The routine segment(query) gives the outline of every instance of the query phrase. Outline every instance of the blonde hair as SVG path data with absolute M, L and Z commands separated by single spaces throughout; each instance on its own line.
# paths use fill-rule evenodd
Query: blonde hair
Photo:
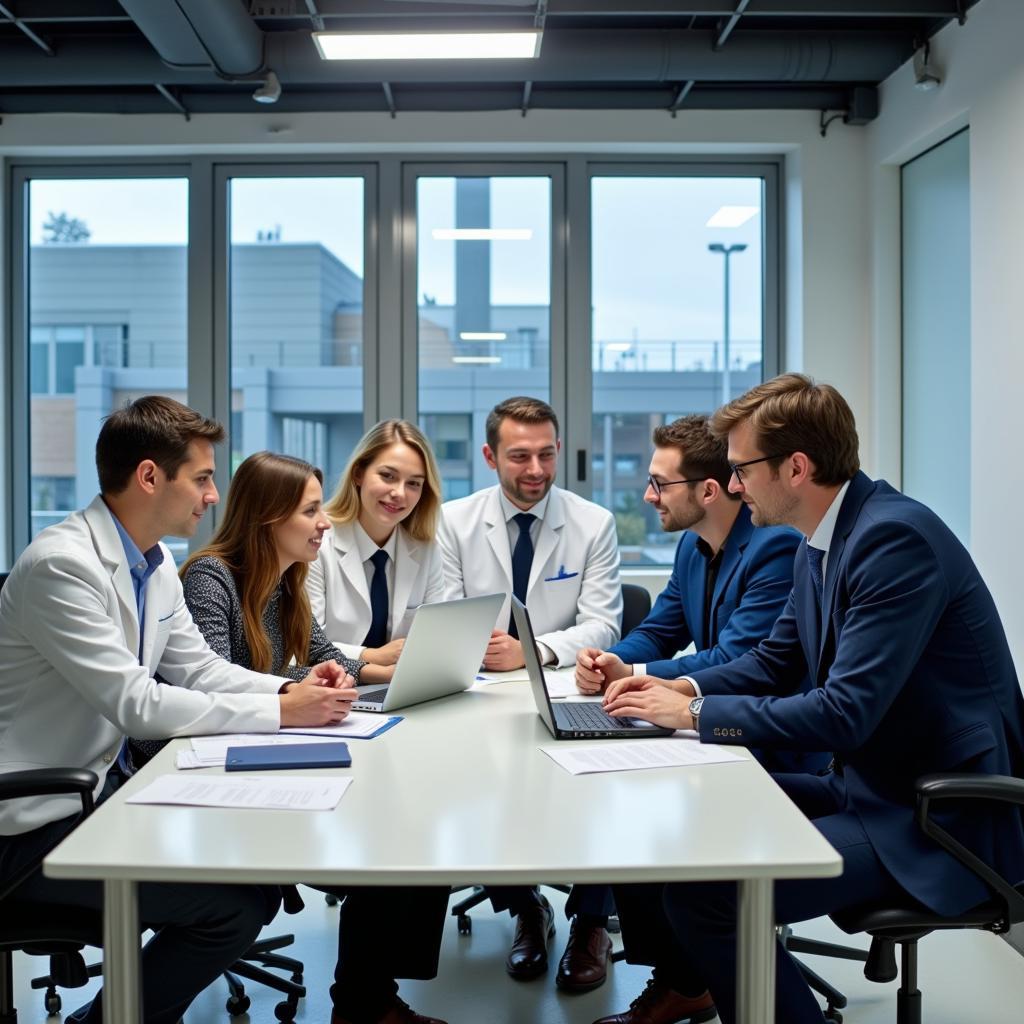
M 763 452 L 781 459 L 796 452 L 803 452 L 814 463 L 813 482 L 823 486 L 842 484 L 851 479 L 859 470 L 858 437 L 852 411 L 842 395 L 831 385 L 818 383 L 804 374 L 787 373 L 755 386 L 743 395 L 717 410 L 710 419 L 710 431 L 721 438 L 741 422 L 749 420 L 758 446 Z
M 291 516 L 301 503 L 308 481 L 314 476 L 322 485 L 322 474 L 319 469 L 300 459 L 264 451 L 249 456 L 239 465 L 230 484 L 223 519 L 210 543 L 192 555 L 180 569 L 181 578 L 196 559 L 210 555 L 223 562 L 233 574 L 240 595 L 244 631 L 254 671 L 269 672 L 272 666 L 272 648 L 263 625 L 264 611 L 280 579 L 282 586 L 280 613 L 284 647 L 284 665 L 294 659 L 299 665 L 307 663 L 312 625 L 312 613 L 305 587 L 308 565 L 304 562 L 294 562 L 281 577 L 273 527 Z
M 417 427 L 405 420 L 391 419 L 379 422 L 365 434 L 355 448 L 342 474 L 335 492 L 323 510 L 334 524 L 352 523 L 358 519 L 361 507 L 358 479 L 362 480 L 367 469 L 383 450 L 396 443 L 403 443 L 419 453 L 424 465 L 424 487 L 418 502 L 408 517 L 400 524 L 412 538 L 422 541 L 435 541 L 442 497 L 440 474 L 430 442 Z

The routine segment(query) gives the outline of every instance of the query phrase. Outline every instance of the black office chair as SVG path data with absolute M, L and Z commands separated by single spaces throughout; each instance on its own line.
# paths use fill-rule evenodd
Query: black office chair
M 621 584 L 623 607 L 621 631 L 622 638 L 643 621 L 649 612 L 652 604 L 650 593 L 645 587 L 633 584 Z M 457 917 L 457 926 L 459 935 L 470 935 L 472 931 L 472 922 L 469 912 L 487 899 L 487 892 L 483 886 L 472 886 L 470 894 L 451 907 L 450 915 Z M 548 887 L 568 895 L 571 887 L 561 884 L 552 884 Z M 609 921 L 609 931 L 618 932 L 619 928 L 617 917 Z M 452 888 L 452 894 L 465 890 L 466 886 Z
M 19 950 L 33 956 L 50 956 L 50 974 L 44 978 L 33 980 L 32 988 L 45 988 L 45 1008 L 50 1015 L 59 1013 L 62 1003 L 56 987 L 80 987 L 101 971 L 100 965 L 87 966 L 82 955 L 84 946 L 100 946 L 102 938 L 102 916 L 99 912 L 71 911 L 67 908 L 20 902 L 12 894 L 38 868 L 38 864 L 30 864 L 18 874 L 0 882 L 0 1024 L 17 1024 L 17 1011 L 14 1005 L 13 986 L 13 952 Z M 73 794 L 81 797 L 83 818 L 93 809 L 93 794 L 99 779 L 93 772 L 80 769 L 53 768 L 31 770 L 0 775 L 0 801 L 32 796 Z
M 971 928 L 1001 934 L 1024 920 L 1024 883 L 1013 884 L 990 868 L 935 822 L 930 813 L 933 803 L 941 801 L 995 801 L 1024 807 L 1024 780 L 1003 776 L 988 776 L 966 773 L 931 774 L 918 779 L 916 820 L 921 830 L 979 878 L 991 890 L 992 898 L 960 915 L 947 917 L 931 912 L 908 897 L 905 903 L 862 905 L 831 916 L 834 922 L 847 934 L 867 933 L 873 938 L 868 952 L 790 936 L 785 944 L 792 951 L 863 960 L 865 976 L 871 981 L 888 982 L 901 977 L 897 996 L 897 1024 L 922 1024 L 922 995 L 917 986 L 917 942 L 932 931 Z M 824 981 L 825 991 L 808 978 L 809 983 L 828 1000 L 826 1019 L 842 1022 L 841 1008 L 846 1006 L 846 998 Z M 895 945 L 901 946 L 901 968 L 897 971 Z

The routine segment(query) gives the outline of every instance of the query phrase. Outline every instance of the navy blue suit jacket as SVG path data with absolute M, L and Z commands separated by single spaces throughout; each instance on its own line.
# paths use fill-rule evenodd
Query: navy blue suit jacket
M 764 748 L 832 749 L 842 766 L 847 811 L 857 815 L 885 867 L 911 895 L 940 914 L 958 914 L 989 896 L 978 880 L 920 832 L 913 819 L 916 779 L 926 773 L 951 771 L 1017 775 L 1024 773 L 1024 700 L 994 601 L 967 551 L 933 512 L 887 485 L 857 473 L 842 504 L 828 557 L 822 613 L 818 606 L 803 544 L 795 560 L 793 593 L 769 637 L 737 662 L 694 674 L 706 698 L 699 720 L 702 742 L 739 742 Z M 1013 881 L 1024 879 L 1024 824 L 1018 808 L 963 811 L 955 807 L 944 812 L 943 825 L 984 860 Z M 797 692 L 808 670 L 816 686 L 807 692 Z
M 703 647 L 705 603 L 706 560 L 697 547 L 697 534 L 686 530 L 677 546 L 673 571 L 666 587 L 643 622 L 609 650 L 627 663 L 647 663 L 647 673 L 662 678 L 677 678 L 711 666 L 723 664 L 744 654 L 769 634 L 791 591 L 794 555 L 800 543 L 799 533 L 787 528 L 756 529 L 751 523 L 749 509 L 743 505 L 723 546 L 721 562 L 710 607 L 710 646 Z M 679 657 L 672 657 L 693 641 L 697 652 Z

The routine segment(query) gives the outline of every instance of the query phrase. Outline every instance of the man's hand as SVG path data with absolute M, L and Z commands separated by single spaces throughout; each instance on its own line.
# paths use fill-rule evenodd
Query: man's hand
M 604 710 L 614 717 L 637 718 L 657 725 L 675 729 L 693 729 L 693 719 L 688 710 L 693 695 L 683 695 L 664 685 L 665 681 L 649 676 L 632 677 L 615 684 L 618 688 L 613 696 L 611 692 L 603 699 Z
M 584 648 L 577 652 L 575 678 L 578 690 L 585 695 L 595 695 L 601 693 L 610 682 L 631 676 L 632 666 L 626 664 L 616 655 L 593 648 Z
M 405 638 L 398 638 L 378 648 L 365 648 L 360 655 L 361 659 L 372 665 L 389 666 L 396 664 L 398 660 L 405 643 Z
M 514 638 L 506 632 L 499 630 L 493 630 L 483 660 L 483 668 L 488 671 L 495 672 L 509 671 L 523 667 L 525 662 L 520 641 Z
M 352 701 L 357 697 L 352 678 L 343 672 L 336 662 L 330 661 L 314 667 L 308 676 L 300 682 L 292 685 L 279 697 L 281 727 L 337 725 L 351 712 Z M 333 666 L 335 671 L 325 670 L 323 666 Z
M 605 706 L 621 694 L 626 693 L 632 690 L 644 689 L 648 683 L 662 687 L 689 698 L 696 697 L 696 691 L 690 682 L 685 678 L 667 679 L 649 675 L 642 676 L 630 676 L 614 681 L 608 685 L 604 699 Z
M 360 683 L 365 684 L 389 684 L 394 674 L 396 666 L 394 664 L 387 666 L 375 664 L 367 664 L 360 670 Z

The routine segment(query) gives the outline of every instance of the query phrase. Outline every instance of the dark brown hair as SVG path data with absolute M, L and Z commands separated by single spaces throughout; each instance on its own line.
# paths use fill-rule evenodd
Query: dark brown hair
M 150 395 L 135 400 L 109 415 L 103 423 L 96 444 L 96 463 L 101 493 L 113 496 L 124 491 L 139 464 L 151 459 L 171 481 L 188 458 L 189 445 L 196 440 L 206 440 L 213 444 L 221 443 L 225 435 L 223 426 L 174 400 L 163 396 Z
M 559 434 L 559 423 L 553 408 L 547 403 L 535 398 L 523 396 L 516 396 L 507 399 L 495 406 L 488 415 L 486 422 L 486 440 L 493 453 L 497 453 L 500 428 L 503 421 L 509 419 L 526 424 L 553 423 L 557 440 Z
M 210 543 L 192 555 L 181 568 L 181 577 L 196 559 L 209 555 L 223 562 L 231 571 L 240 595 L 245 636 L 254 671 L 271 672 L 272 649 L 263 626 L 263 614 L 280 578 L 282 583 L 280 614 L 284 646 L 284 666 L 294 658 L 298 665 L 308 664 L 312 613 L 305 587 L 308 565 L 304 562 L 294 562 L 281 577 L 273 526 L 291 516 L 301 503 L 306 486 L 311 477 L 323 482 L 321 470 L 300 459 L 263 451 L 249 456 L 237 468 L 230 484 L 223 519 Z
M 717 437 L 711 433 L 708 426 L 709 418 L 707 414 L 690 414 L 654 429 L 652 439 L 657 448 L 676 448 L 680 455 L 679 472 L 684 479 L 714 479 L 729 497 L 738 500 L 740 496 L 731 494 L 728 489 L 731 473 L 727 457 L 727 443 L 724 437 Z
M 831 385 L 817 383 L 804 374 L 786 373 L 756 386 L 715 412 L 710 421 L 711 431 L 722 438 L 739 423 L 749 420 L 759 448 L 766 455 L 778 454 L 780 458 L 796 452 L 804 453 L 815 466 L 811 481 L 822 486 L 842 485 L 859 471 L 859 445 L 853 413 L 843 396 Z

